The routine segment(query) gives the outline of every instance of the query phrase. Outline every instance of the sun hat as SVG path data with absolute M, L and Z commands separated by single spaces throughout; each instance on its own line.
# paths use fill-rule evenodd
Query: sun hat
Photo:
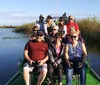
M 44 16 L 41 14 L 39 17 L 39 18 L 43 18 L 44 20 Z

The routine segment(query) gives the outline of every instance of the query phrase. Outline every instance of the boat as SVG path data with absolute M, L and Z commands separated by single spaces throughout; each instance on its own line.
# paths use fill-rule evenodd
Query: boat
M 100 78 L 97 74 L 93 69 L 93 67 L 92 69 L 88 61 L 86 62 L 87 66 L 86 77 L 86 85 L 100 85 Z M 8 82 L 4 85 L 25 85 L 23 78 L 23 74 L 22 69 L 23 71 L 22 67 L 23 68 L 24 61 L 20 60 L 19 66 L 19 70 Z M 33 74 L 31 74 L 30 85 L 34 85 L 32 84 L 36 85 L 37 80 L 37 76 L 39 76 L 35 73 L 33 77 Z M 73 81 L 73 85 L 80 85 L 79 76 L 80 75 L 75 74 L 77 75 L 74 75 Z M 64 74 L 63 76 L 63 84 L 61 85 L 66 85 L 66 78 Z M 47 78 L 46 78 L 43 83 L 42 85 L 48 85 Z

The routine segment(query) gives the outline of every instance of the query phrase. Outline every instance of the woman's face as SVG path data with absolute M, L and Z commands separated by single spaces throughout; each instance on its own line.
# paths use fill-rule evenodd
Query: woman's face
M 56 39 L 57 43 L 58 42 L 62 40 L 61 36 L 57 36 Z
M 52 23 L 52 19 L 48 19 L 47 21 L 50 25 Z
M 74 43 L 78 41 L 78 35 L 75 33 L 70 36 L 72 43 Z
M 60 22 L 60 24 L 64 24 L 64 20 L 58 21 Z

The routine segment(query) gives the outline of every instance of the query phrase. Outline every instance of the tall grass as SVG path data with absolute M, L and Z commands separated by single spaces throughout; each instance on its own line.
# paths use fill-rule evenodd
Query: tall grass
M 78 24 L 81 31 L 81 33 L 83 37 L 87 44 L 92 45 L 99 46 L 100 48 L 100 22 L 98 18 L 96 17 L 87 17 L 89 18 L 82 19 L 77 21 Z
M 77 21 L 77 22 L 79 26 L 82 36 L 84 39 L 86 43 L 87 44 L 91 46 L 95 46 L 94 45 L 98 47 L 100 47 L 100 22 L 98 18 L 96 17 L 89 17 L 87 18 L 82 19 L 78 20 Z M 32 31 L 32 27 L 33 27 L 35 23 L 34 22 L 30 23 L 24 24 L 21 26 L 16 27 L 15 32 L 21 32 L 26 34 L 30 34 Z
M 15 28 L 15 32 L 19 32 L 23 33 L 28 34 L 32 32 L 32 29 L 35 23 L 33 22 L 31 23 L 23 24 L 22 26 L 18 26 Z

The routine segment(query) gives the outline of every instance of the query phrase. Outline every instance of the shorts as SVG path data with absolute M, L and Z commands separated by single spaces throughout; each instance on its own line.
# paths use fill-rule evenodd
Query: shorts
M 30 67 L 29 63 L 25 63 L 23 69 L 24 70 L 29 70 L 29 72 L 32 72 L 34 68 L 35 67 Z M 47 64 L 45 62 L 41 67 L 40 65 L 38 71 L 40 72 L 42 70 L 47 70 Z

